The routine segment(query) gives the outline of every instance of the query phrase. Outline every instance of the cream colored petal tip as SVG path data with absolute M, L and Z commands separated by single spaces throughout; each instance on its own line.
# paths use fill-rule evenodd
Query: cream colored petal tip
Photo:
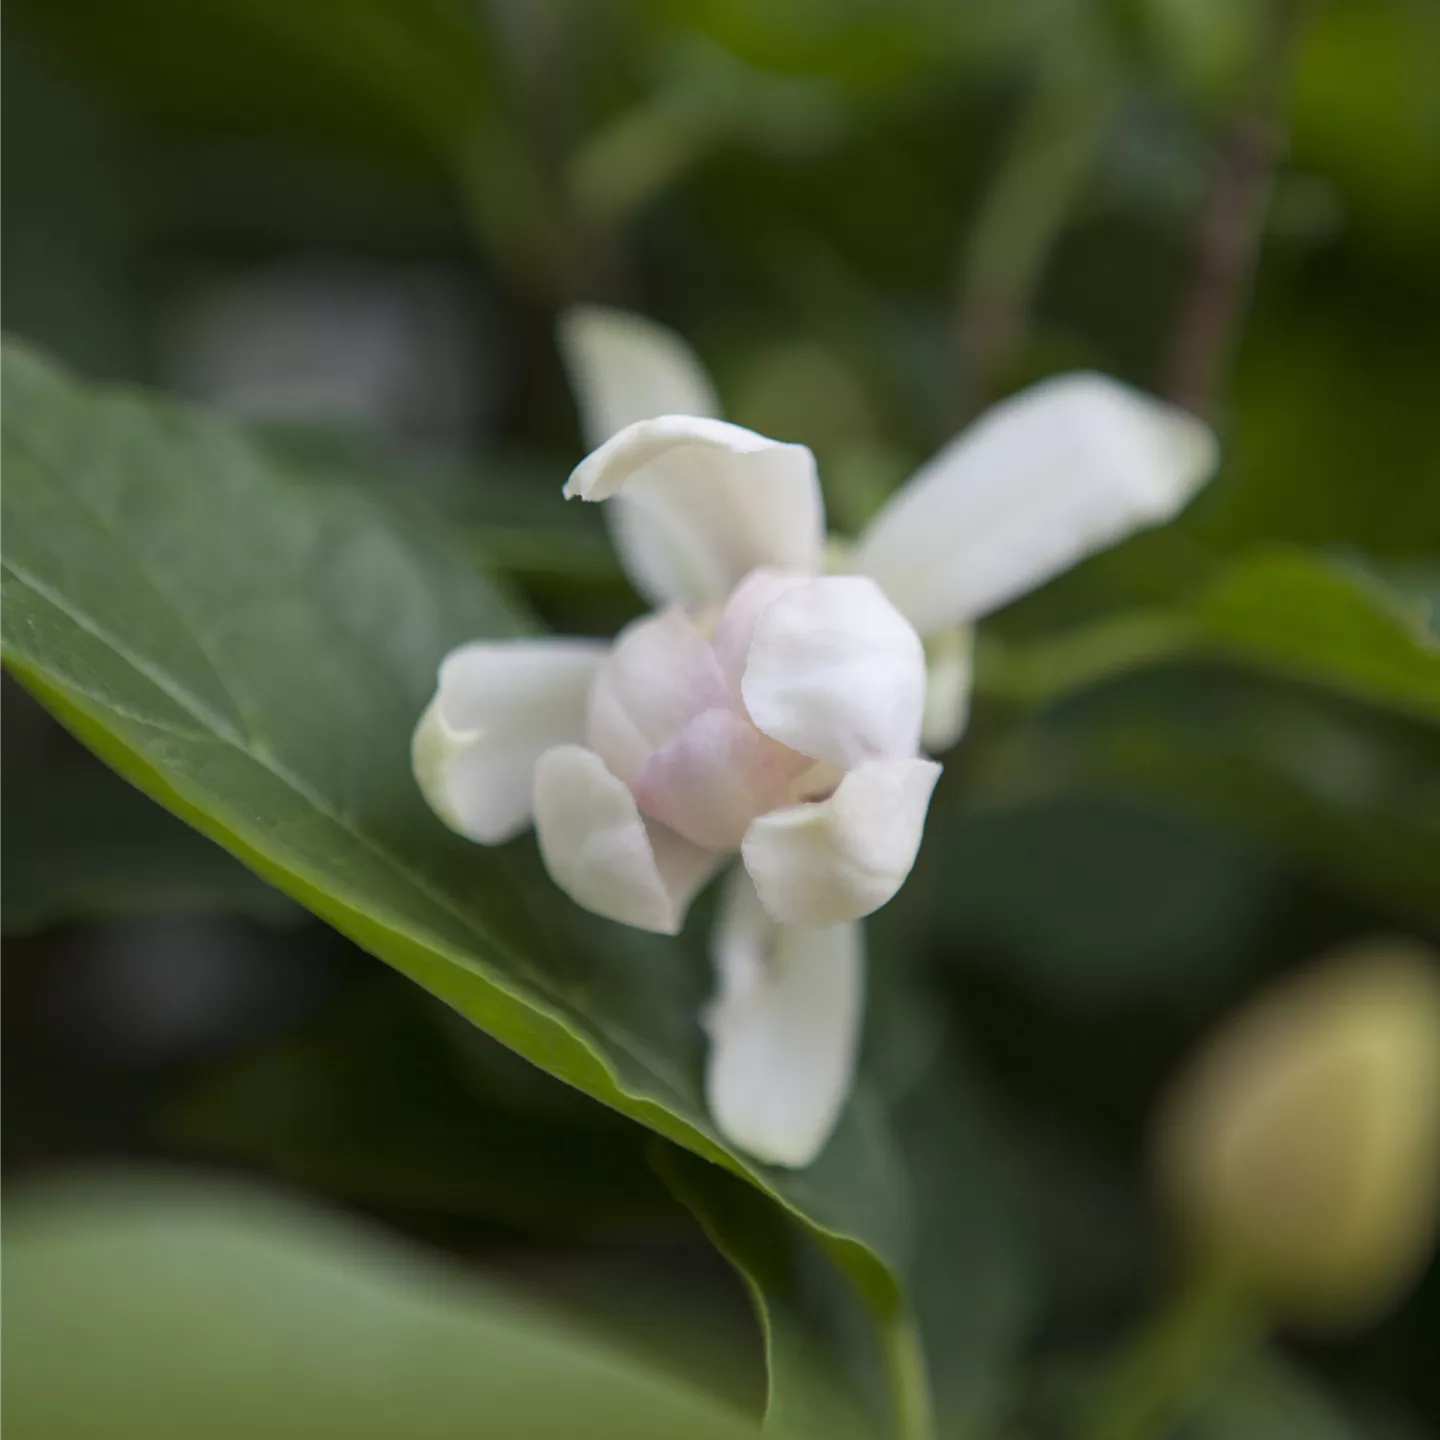
M 418 785 L 430 806 L 451 829 L 482 844 L 504 843 L 530 824 L 533 768 L 540 755 L 551 746 L 583 738 L 588 693 L 609 647 L 603 643 L 555 638 L 472 643 L 449 653 L 440 666 L 437 692 L 418 723 L 411 743 L 412 764 Z
M 764 907 L 774 920 L 786 925 L 829 926 L 864 917 L 891 899 L 906 879 L 918 853 L 930 797 L 942 767 L 924 758 L 872 761 L 846 773 L 830 799 L 777 810 L 754 821 L 742 842 L 742 856 Z
M 712 479 L 750 478 L 743 465 L 744 457 L 762 457 L 762 465 L 813 470 L 813 457 L 805 447 L 780 442 L 722 420 L 679 414 L 667 414 L 630 424 L 603 443 L 575 468 L 564 488 L 565 497 L 596 501 L 606 500 L 656 462 L 679 455 L 707 469 Z M 766 469 L 752 471 L 757 484 L 764 482 Z

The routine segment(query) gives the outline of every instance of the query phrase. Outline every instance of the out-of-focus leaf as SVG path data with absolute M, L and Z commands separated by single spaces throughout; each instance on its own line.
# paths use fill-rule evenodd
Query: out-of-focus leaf
M 397 202 L 437 210 L 448 227 L 461 210 L 492 259 L 519 286 L 548 294 L 574 293 L 577 271 L 576 233 L 517 112 L 523 45 L 502 18 L 454 0 L 32 0 L 27 8 L 39 28 L 101 88 L 157 131 L 182 142 L 179 150 L 209 149 L 196 165 L 197 188 L 223 204 L 235 197 L 212 183 L 215 162 L 232 162 L 229 189 L 239 194 L 228 223 L 246 229 L 273 204 L 276 177 L 292 183 L 288 219 L 304 218 L 315 176 L 366 213 L 370 227 L 394 225 L 395 205 L 374 180 L 390 185 L 403 179 Z M 316 164 L 316 153 L 360 158 L 375 171 L 357 187 L 347 185 L 346 168 Z M 261 174 L 234 162 L 236 145 L 281 161 Z
M 1130 799 L 1091 790 L 1000 808 L 947 808 L 927 828 L 924 873 L 939 870 L 949 879 L 932 911 L 932 931 L 955 966 L 989 969 L 1065 1009 L 1092 1013 L 1214 994 L 1225 985 L 1287 895 L 1279 867 L 1263 850 Z
M 1007 1162 L 987 1110 L 960 1057 L 947 1050 L 898 1107 L 896 1120 L 916 1212 L 916 1242 L 909 1277 L 941 1435 L 992 1434 L 1015 1395 L 1021 1354 L 1034 1318 L 1034 1285 L 1018 1225 Z
M 260 1167 L 277 1177 L 353 1203 L 503 1223 L 537 1234 L 584 1238 L 625 1232 L 665 1218 L 670 1209 L 645 1160 L 645 1133 L 592 1102 L 578 1117 L 561 1121 L 510 1108 L 503 1094 L 485 1095 L 468 1086 L 449 1048 L 426 1017 L 384 992 L 307 1032 L 228 1065 L 192 1086 L 165 1116 L 165 1136 L 185 1152 Z
M 982 632 L 977 651 L 977 687 L 984 693 L 1028 704 L 1048 703 L 1098 683 L 1192 651 L 1226 655 L 1256 667 L 1316 683 L 1423 720 L 1440 720 L 1440 634 L 1436 631 L 1433 569 L 1422 564 L 1347 562 L 1300 548 L 1276 547 L 1253 551 L 1228 563 L 1195 598 L 1172 607 L 1117 612 L 1046 639 L 1017 643 Z
M 905 1279 L 918 1327 L 909 1337 L 891 1337 L 889 1384 L 902 1383 L 907 1364 L 917 1363 L 926 1373 L 938 1435 L 989 1435 L 1013 1399 L 1023 1348 L 1035 1317 L 1036 1284 L 1017 1211 L 1020 1196 L 997 1122 L 960 1054 L 923 1031 L 901 1008 L 897 993 L 909 986 L 911 1007 L 936 1015 L 940 1007 L 910 978 L 902 984 L 890 976 L 886 1016 L 919 1050 L 902 1092 L 898 1057 L 879 1056 L 888 1075 L 904 1177 L 914 1215 L 915 1241 Z M 848 1413 L 852 1427 L 876 1376 L 874 1337 L 848 1319 L 844 1304 L 779 1210 L 717 1169 L 678 1152 L 657 1149 L 657 1165 L 673 1192 L 695 1212 L 708 1234 L 745 1279 L 766 1336 L 771 1388 L 769 1422 L 786 1433 L 819 1436 L 852 1433 L 841 1427 Z M 901 924 L 882 928 L 884 942 L 870 945 L 881 985 L 884 969 L 904 963 L 896 948 L 910 943 Z M 837 1412 L 833 1371 L 838 1356 L 850 1402 L 845 1412 Z M 874 1035 L 866 1037 L 866 1065 L 873 1069 L 877 1059 Z
M 1398 558 L 1367 562 L 1362 568 L 1376 576 L 1396 594 L 1436 643 L 1440 645 L 1440 555 L 1416 559 Z
M 998 57 L 1011 58 L 1044 22 L 1045 7 L 1023 2 L 999 8 L 968 0 L 936 5 L 932 0 L 902 0 L 894 5 L 865 0 L 838 6 L 768 5 L 761 0 L 713 0 L 676 7 L 666 0 L 666 8 L 675 8 L 694 26 L 758 67 L 834 78 L 863 93 L 912 90 L 947 69 L 964 68 Z
M 791 160 L 805 160 L 834 147 L 847 130 L 848 115 L 841 93 L 822 78 L 781 74 L 748 67 L 732 53 L 687 30 L 665 49 L 652 95 L 579 144 L 568 168 L 568 183 L 576 207 L 600 228 L 618 228 L 650 199 L 708 153 L 730 142 Z
M 314 483 L 371 483 L 390 501 L 416 504 L 439 516 L 455 537 L 484 567 L 511 573 L 532 585 L 549 581 L 620 585 L 625 583 L 598 507 L 564 502 L 561 492 L 568 472 L 533 455 L 501 452 L 487 456 L 481 465 L 412 453 L 359 436 L 315 428 L 270 426 L 258 432 L 262 444 L 300 478 Z
M 1435 287 L 1420 272 L 1363 264 L 1350 254 L 1338 254 L 1304 290 L 1280 277 L 1268 292 L 1263 285 L 1239 352 L 1230 397 L 1226 468 L 1181 522 L 1182 529 L 1232 553 L 1269 541 L 1329 548 L 1357 547 L 1374 556 L 1412 556 L 1440 552 L 1440 507 L 1428 478 L 1440 472 L 1440 428 L 1434 424 L 1433 396 L 1440 388 L 1440 348 L 1433 343 L 1440 316 Z M 1320 9 L 1321 15 L 1343 8 L 1337 4 Z
M 1440 722 L 1440 641 L 1431 628 L 1428 607 L 1409 601 L 1364 572 L 1304 551 L 1278 550 L 1245 557 L 1229 565 L 1215 586 L 1200 598 L 1196 609 L 1204 638 L 1220 648 L 1280 672 L 1320 683 L 1420 718 Z
M 1431 726 L 1272 678 L 1229 671 L 1212 664 L 1173 665 L 1118 679 L 1061 705 L 991 755 L 974 789 L 976 803 L 1007 805 L 1104 781 L 1256 836 L 1302 867 L 1316 870 L 1409 923 L 1440 924 L 1440 738 Z
M 6 11 L 2 52 L 5 116 L 11 139 L 5 154 L 3 226 L 4 269 L 0 284 L 6 328 L 54 349 L 90 374 L 136 377 L 142 372 L 146 320 L 142 254 L 155 224 L 153 197 L 139 161 L 132 128 L 105 112 L 33 35 L 32 28 Z
M 850 1104 L 824 1154 L 805 1172 L 768 1171 L 729 1148 L 711 1127 L 701 1092 L 703 1042 L 696 1015 L 710 978 L 685 946 L 583 916 L 544 876 L 533 844 L 483 849 L 452 836 L 424 806 L 409 770 L 409 737 L 444 652 L 468 638 L 518 634 L 522 623 L 493 587 L 437 534 L 397 520 L 364 492 L 291 483 L 233 431 L 181 408 L 82 390 L 28 354 L 10 352 L 4 364 L 4 644 L 10 668 L 76 735 L 134 782 L 339 929 L 538 1065 L 653 1129 L 750 1179 L 803 1220 L 858 1284 L 884 1323 L 898 1323 L 908 1216 L 884 1115 L 862 1091 Z
M 1440 230 L 1440 88 L 1435 85 L 1435 55 L 1440 49 L 1440 14 L 1428 0 L 1338 0 L 1317 9 L 1299 55 L 1293 90 L 1291 121 L 1295 162 L 1339 181 L 1358 222 L 1396 248 L 1412 254 L 1427 254 Z
M 212 1189 L 198 1183 L 108 1177 L 37 1190 L 9 1202 L 5 1238 L 6 1430 L 16 1440 L 247 1440 L 328 1435 L 454 1440 L 480 1433 L 548 1440 L 575 1435 L 734 1437 L 755 1432 L 742 1417 L 693 1389 L 580 1335 L 469 1276 L 452 1272 L 361 1227 L 253 1192 Z
M 494 99 L 479 19 L 446 0 L 314 0 L 297 5 L 278 0 L 49 0 L 28 6 L 35 21 L 128 102 L 149 116 L 199 129 L 298 134 L 308 139 L 419 148 L 439 156 L 457 154 Z
M 1178 1429 L 1177 1440 L 1361 1440 L 1362 1433 L 1300 1370 L 1271 1354 L 1261 1353 L 1247 1357 L 1233 1366 L 1218 1384 L 1202 1397 L 1196 1409 Z
M 301 918 L 304 912 L 280 892 L 107 769 L 89 763 L 83 767 L 9 766 L 3 784 L 3 903 L 0 924 L 6 934 L 33 933 L 54 924 L 78 920 L 179 911 L 223 912 L 283 923 Z
M 1146 0 L 1142 11 L 1145 27 L 1158 59 L 1186 93 L 1221 114 L 1235 105 L 1248 72 L 1263 11 L 1245 0 Z
M 806 1440 L 876 1435 L 877 1428 L 841 1371 L 826 1335 L 807 1309 L 802 1276 L 797 1273 L 796 1245 L 804 1242 L 791 1222 L 767 1199 L 726 1172 L 687 1153 L 654 1142 L 652 1161 L 672 1193 L 693 1212 L 710 1239 L 738 1272 L 749 1293 L 764 1338 L 768 1379 L 765 1431 Z

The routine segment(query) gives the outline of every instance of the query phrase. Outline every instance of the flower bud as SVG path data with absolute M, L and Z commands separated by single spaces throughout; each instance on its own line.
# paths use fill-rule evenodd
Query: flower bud
M 1440 1212 L 1440 970 L 1432 953 L 1406 941 L 1377 941 L 1347 950 L 1261 998 L 1204 1046 L 1161 1111 L 1156 1147 L 1162 1183 L 1180 1219 L 1203 1254 L 1235 1271 L 1277 1315 L 1324 1325 L 1358 1324 L 1386 1310 L 1417 1275 L 1430 1253 Z

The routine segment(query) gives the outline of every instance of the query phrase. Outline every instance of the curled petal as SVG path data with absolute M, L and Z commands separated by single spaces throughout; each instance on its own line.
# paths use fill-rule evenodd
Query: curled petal
M 631 423 L 664 415 L 719 416 L 719 402 L 703 364 L 682 338 L 662 325 L 637 314 L 586 305 L 567 311 L 557 327 L 561 353 L 578 403 L 587 447 L 593 450 Z
M 707 709 L 689 723 L 673 741 L 650 757 L 634 790 L 642 810 L 692 842 L 715 850 L 737 850 L 752 819 L 788 801 L 795 780 L 814 767 L 811 761 L 762 734 L 736 709 Z
M 935 633 L 925 641 L 927 677 L 922 738 L 923 746 L 933 754 L 941 753 L 956 744 L 964 733 L 969 717 L 975 629 L 968 625 Z
M 918 749 L 926 691 L 925 654 L 920 638 L 875 582 L 863 576 L 829 576 L 790 588 L 766 605 L 756 622 L 741 686 L 746 708 L 759 729 L 800 753 L 848 767 L 873 759 L 913 757 Z
M 480 843 L 497 844 L 514 837 L 530 823 L 534 763 L 548 747 L 584 738 L 587 695 L 609 647 L 604 643 L 579 640 L 537 639 L 470 643 L 451 652 L 440 665 L 437 692 L 417 726 L 412 742 L 412 762 L 417 781 L 429 804 L 452 829 Z
M 809 929 L 777 926 L 765 912 L 745 871 L 737 869 L 726 888 L 711 947 L 719 988 L 704 1020 L 711 1039 L 706 1072 L 707 1103 L 720 1131 L 731 1142 L 764 1162 L 792 1167 L 805 1167 L 815 1159 L 833 1130 L 852 1086 L 859 1037 L 864 985 L 863 932 L 856 923 Z
M 622 502 L 615 533 L 622 560 L 638 589 L 651 598 L 695 606 L 722 600 L 749 570 L 764 565 L 812 573 L 819 567 L 824 535 L 823 505 L 813 455 L 805 446 L 780 443 L 719 420 L 672 415 L 634 423 L 611 438 L 577 467 L 565 488 L 565 495 L 595 501 L 618 497 Z
M 983 616 L 1135 530 L 1165 522 L 1178 513 L 1216 468 L 1219 444 L 1207 426 L 1187 413 L 1097 374 L 1081 373 L 1045 381 L 995 407 L 918 471 L 882 509 L 859 542 L 852 568 L 878 580 L 923 636 Z
M 909 874 L 919 848 L 930 796 L 941 769 L 934 761 L 916 758 L 872 761 L 846 773 L 829 799 L 782 809 L 760 817 L 748 828 L 741 853 L 767 913 L 783 925 L 830 926 L 866 916 L 892 898 Z
M 732 592 L 717 619 L 711 641 L 711 645 L 733 691 L 738 696 L 759 617 L 772 600 L 810 578 L 806 575 L 764 567 L 752 571 Z
M 712 649 L 682 609 L 674 607 L 632 622 L 620 633 L 591 690 L 586 735 L 590 747 L 599 753 L 611 772 L 630 785 L 635 785 L 652 753 L 672 740 L 699 712 L 730 704 L 729 690 Z
M 594 913 L 641 929 L 666 934 L 678 934 L 691 899 L 716 868 L 721 857 L 688 842 L 658 823 L 643 821 L 630 788 L 609 772 L 597 754 L 578 745 L 561 745 L 542 754 L 534 769 L 534 815 L 541 855 L 553 880 L 578 903 Z

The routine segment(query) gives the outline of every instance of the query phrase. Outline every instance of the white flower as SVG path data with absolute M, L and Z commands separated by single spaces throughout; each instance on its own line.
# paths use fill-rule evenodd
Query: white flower
M 960 737 L 968 709 L 972 622 L 1133 530 L 1171 518 L 1215 468 L 1217 443 L 1200 421 L 1095 374 L 1049 380 L 995 408 L 921 470 L 890 500 L 848 555 L 845 574 L 823 574 L 824 510 L 813 455 L 714 418 L 719 405 L 701 364 L 677 336 L 636 316 L 587 308 L 565 317 L 560 338 L 593 452 L 572 473 L 564 494 L 607 504 L 615 544 L 632 582 L 657 607 L 608 644 L 555 639 L 474 643 L 448 655 L 414 741 L 415 772 L 427 799 L 450 827 L 484 844 L 502 843 L 533 822 L 549 874 L 574 900 L 599 914 L 643 929 L 676 934 L 698 889 L 738 851 L 712 946 L 719 990 L 704 1019 L 711 1039 L 706 1092 L 717 1126 L 733 1143 L 771 1164 L 808 1165 L 829 1137 L 851 1085 L 863 1006 L 863 935 L 857 921 L 892 898 L 912 868 L 939 766 L 919 751 L 944 749 Z

